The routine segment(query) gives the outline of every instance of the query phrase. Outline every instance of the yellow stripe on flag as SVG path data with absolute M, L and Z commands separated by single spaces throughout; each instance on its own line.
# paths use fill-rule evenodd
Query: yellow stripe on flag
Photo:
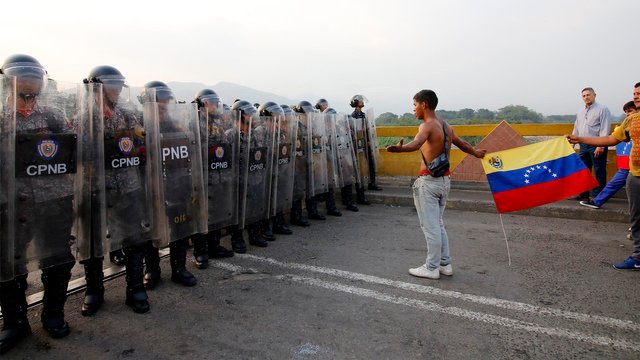
M 493 172 L 514 170 L 538 164 L 546 161 L 553 160 L 576 153 L 565 137 L 559 137 L 554 139 L 511 149 L 486 154 L 482 161 L 483 169 L 487 175 Z

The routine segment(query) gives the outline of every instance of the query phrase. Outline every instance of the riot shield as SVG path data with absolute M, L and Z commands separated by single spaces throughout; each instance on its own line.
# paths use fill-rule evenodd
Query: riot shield
M 310 132 L 306 114 L 296 114 L 297 122 L 297 127 L 295 147 L 295 158 L 294 167 L 295 171 L 294 178 L 293 195 L 292 200 L 295 201 L 304 199 L 308 193 L 308 185 L 310 182 Z
M 305 114 L 308 116 L 311 131 L 311 176 L 312 182 L 310 188 L 311 189 L 310 194 L 313 196 L 320 194 L 326 193 L 328 189 L 327 160 L 326 141 L 326 126 L 324 122 L 324 118 L 321 113 L 314 112 Z
M 241 170 L 241 185 L 240 198 L 242 219 L 239 220 L 241 228 L 269 217 L 269 208 L 271 189 L 271 173 L 274 123 L 271 117 L 261 119 L 256 113 L 252 116 L 237 113 L 233 115 L 238 119 L 242 118 L 241 129 L 241 152 L 240 156 Z
M 203 161 L 207 195 L 206 200 L 208 212 L 208 230 L 212 231 L 238 224 L 239 161 L 239 134 L 236 124 L 222 114 L 207 113 L 206 110 L 200 110 L 200 127 L 203 151 Z
M 369 178 L 369 165 L 367 141 L 367 131 L 366 118 L 362 117 L 357 118 L 353 117 L 350 117 L 350 122 L 353 130 L 352 137 L 353 143 L 355 144 L 354 148 L 358 170 L 358 176 L 356 180 L 358 184 L 364 185 L 368 184 Z
M 350 124 L 350 118 L 344 114 L 338 114 L 336 117 L 336 124 L 335 128 L 336 132 L 336 143 L 337 161 L 339 177 L 339 187 L 342 187 L 355 184 L 358 177 L 358 171 L 352 139 Z
M 375 114 L 373 109 L 369 109 L 365 112 L 367 123 L 367 143 L 370 161 L 370 166 L 374 167 L 374 172 L 377 172 L 380 163 L 379 156 L 379 144 L 376 130 L 375 119 Z
M 190 235 L 207 232 L 207 210 L 205 202 L 206 197 L 203 180 L 202 152 L 200 145 L 200 127 L 196 104 L 148 101 L 144 105 L 144 119 L 148 145 L 147 152 L 149 163 L 148 169 L 151 173 L 152 179 L 154 218 L 153 236 L 154 244 L 158 247 L 163 247 L 174 241 L 186 238 Z
M 74 255 L 77 251 L 77 241 L 72 235 L 72 229 L 78 226 L 77 200 L 84 189 L 80 175 L 81 169 L 82 149 L 79 142 L 83 137 L 83 124 L 69 120 L 76 116 L 78 85 L 58 83 L 41 78 L 1 76 L 3 95 L 1 99 L 1 148 L 3 153 L 0 164 L 2 175 L 1 185 L 3 194 L 0 199 L 2 231 L 0 255 L 0 280 L 8 280 L 28 272 L 75 261 Z
M 81 222 L 78 231 L 81 258 L 102 257 L 112 251 L 144 242 L 150 239 L 149 235 L 152 224 L 152 212 L 149 182 L 149 173 L 144 169 L 147 163 L 144 131 L 139 113 L 129 100 L 129 89 L 122 83 L 90 83 L 83 86 L 80 102 L 79 122 L 86 124 L 85 139 L 83 143 L 84 155 L 82 177 L 90 185 L 83 194 L 80 204 L 85 212 L 92 215 Z
M 293 198 L 293 187 L 295 167 L 295 149 L 297 129 L 298 124 L 297 119 L 294 115 L 279 116 L 276 120 L 275 139 L 274 148 L 273 175 L 274 183 L 272 187 L 272 198 L 271 215 L 290 209 Z
M 323 114 L 326 134 L 325 150 L 327 154 L 327 178 L 328 188 L 333 189 L 339 187 L 341 182 L 339 178 L 338 163 L 337 143 L 336 120 L 337 114 Z

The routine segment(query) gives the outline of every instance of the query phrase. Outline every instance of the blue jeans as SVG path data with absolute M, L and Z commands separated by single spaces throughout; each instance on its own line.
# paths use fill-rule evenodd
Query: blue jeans
M 599 186 L 592 190 L 593 197 L 597 196 L 604 187 L 606 183 L 606 167 L 608 151 L 607 147 L 605 147 L 603 152 L 597 159 L 594 154 L 596 147 L 594 146 L 584 144 L 580 144 L 579 157 L 590 171 L 594 168 L 594 175 L 599 184 Z M 589 190 L 581 194 L 582 197 L 589 197 Z
M 605 203 L 621 189 L 625 184 L 630 170 L 624 169 L 619 169 L 598 195 L 593 199 L 594 204 L 600 207 Z
M 427 253 L 426 265 L 430 271 L 449 264 L 451 260 L 449 253 L 449 242 L 446 230 L 443 221 L 443 216 L 450 188 L 450 177 L 446 176 L 435 178 L 429 175 L 421 176 L 413 183 L 413 193 L 415 206 L 419 219 L 421 228 L 426 238 L 428 255 Z

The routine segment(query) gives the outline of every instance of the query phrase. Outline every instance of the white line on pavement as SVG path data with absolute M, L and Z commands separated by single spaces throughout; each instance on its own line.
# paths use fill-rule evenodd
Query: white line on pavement
M 475 303 L 497 307 L 515 311 L 531 313 L 539 315 L 550 315 L 575 320 L 586 323 L 590 323 L 636 331 L 640 331 L 640 324 L 630 321 L 595 315 L 586 314 L 538 306 L 512 301 L 476 295 L 441 289 L 434 287 L 392 280 L 364 274 L 335 269 L 303 264 L 282 262 L 272 258 L 268 258 L 247 254 L 236 254 L 239 258 L 261 262 L 289 269 L 308 271 L 339 277 L 351 280 L 357 280 L 369 283 L 383 285 L 416 292 L 426 294 L 458 299 Z

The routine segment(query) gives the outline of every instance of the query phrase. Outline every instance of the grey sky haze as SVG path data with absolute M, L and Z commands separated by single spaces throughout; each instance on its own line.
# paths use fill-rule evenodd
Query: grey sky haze
M 314 101 L 320 97 L 327 98 L 335 109 L 347 111 L 349 98 L 356 93 L 364 94 L 378 113 L 389 111 L 399 114 L 412 111 L 412 97 L 419 89 L 428 88 L 436 91 L 440 99 L 439 109 L 457 110 L 464 107 L 496 109 L 511 104 L 524 105 L 544 114 L 573 114 L 581 106 L 580 89 L 593 86 L 598 94 L 597 101 L 609 107 L 614 114 L 622 114 L 622 104 L 630 100 L 633 84 L 640 81 L 635 37 L 640 10 L 640 0 L 581 1 L 557 0 L 485 0 L 481 1 L 463 0 L 439 1 L 428 0 L 256 1 L 248 0 L 171 2 L 171 6 L 159 1 L 33 1 L 26 2 L 10 1 L 2 5 L 0 58 L 16 53 L 26 53 L 38 58 L 54 79 L 79 82 L 94 65 L 109 64 L 120 69 L 132 85 L 141 85 L 151 80 L 198 82 L 209 84 L 227 81 L 295 99 Z

